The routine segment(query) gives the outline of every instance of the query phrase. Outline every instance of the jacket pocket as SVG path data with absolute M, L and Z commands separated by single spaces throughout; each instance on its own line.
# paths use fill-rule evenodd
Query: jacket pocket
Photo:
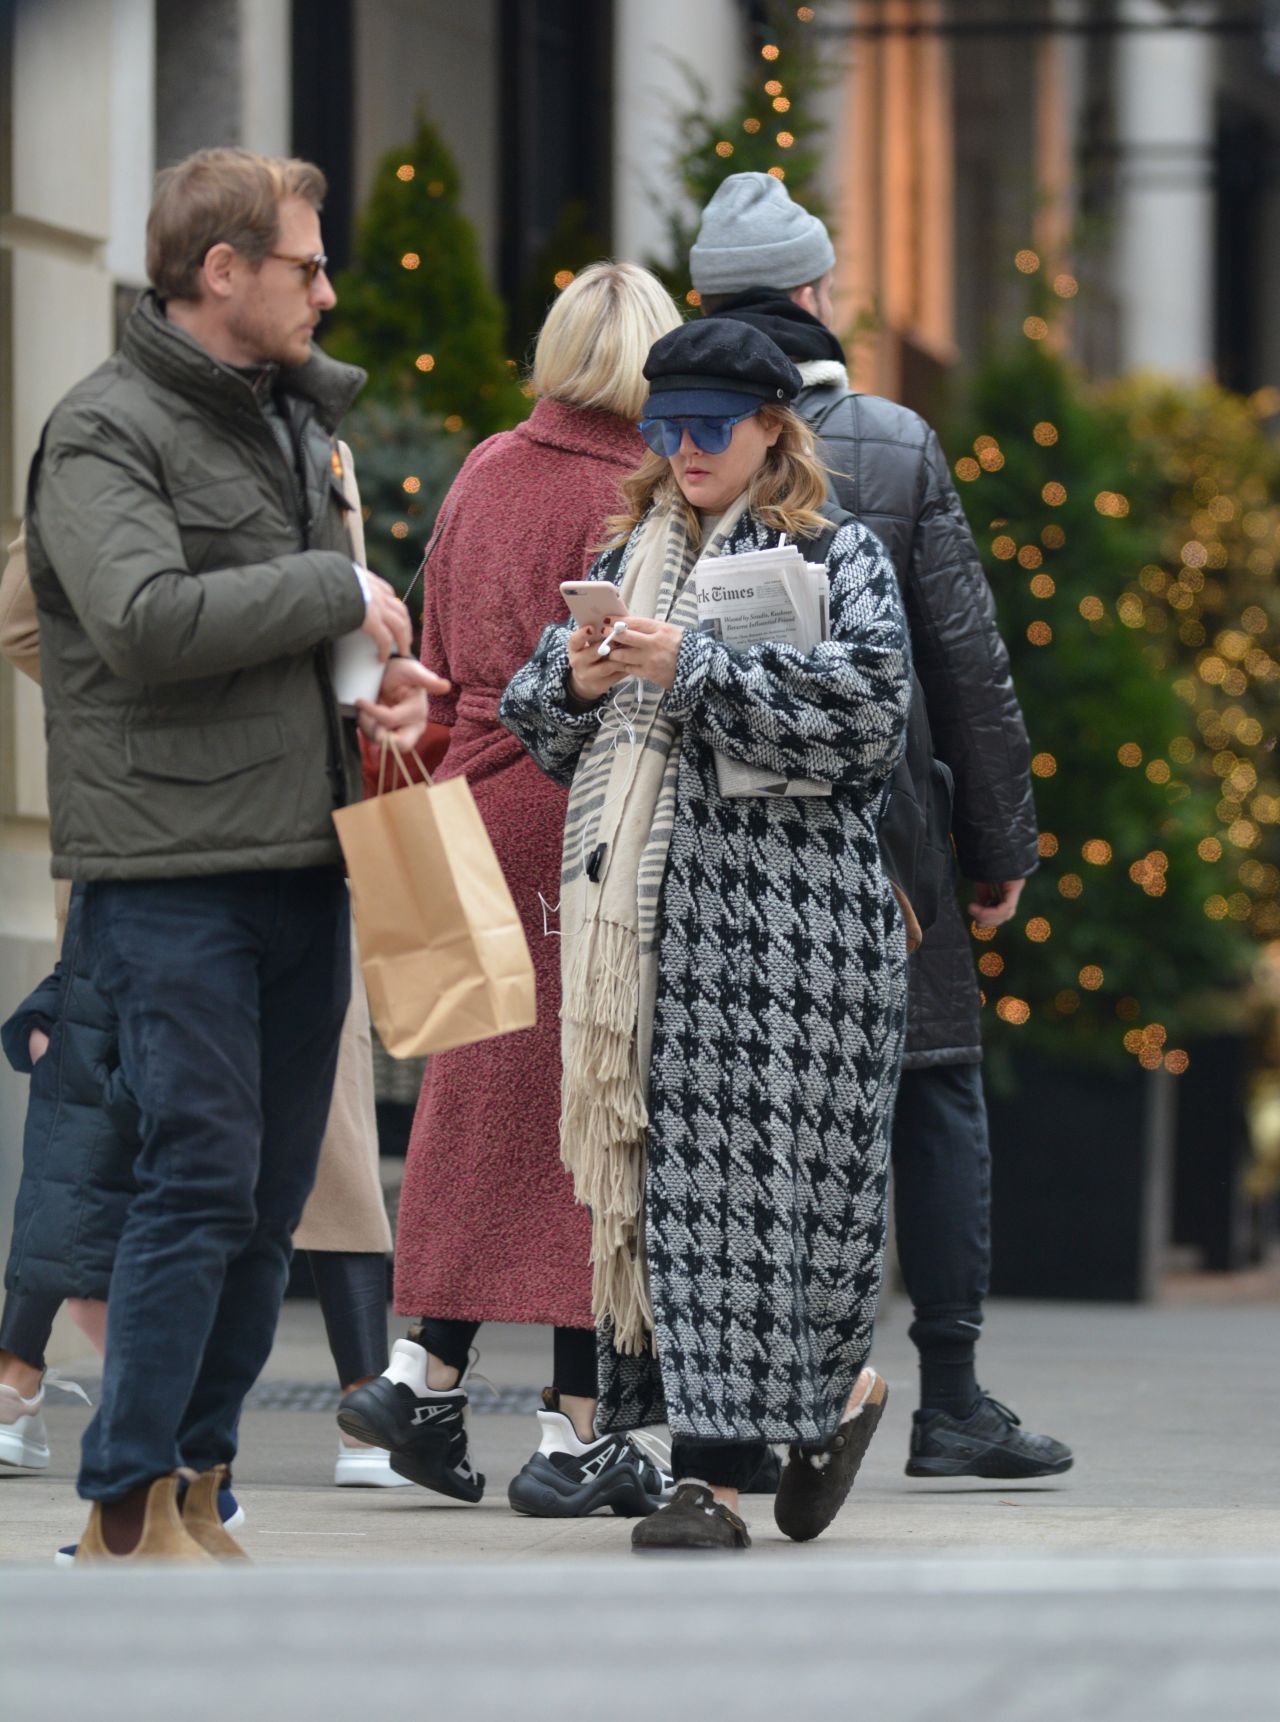
M 264 513 L 264 500 L 247 480 L 240 479 L 212 481 L 173 495 L 172 504 L 189 570 L 196 572 L 255 559 L 267 548 L 257 542 L 261 530 L 255 523 Z
M 168 781 L 196 784 L 217 782 L 283 757 L 285 749 L 280 720 L 274 714 L 213 722 L 130 729 L 125 736 L 125 757 L 131 769 L 142 776 Z

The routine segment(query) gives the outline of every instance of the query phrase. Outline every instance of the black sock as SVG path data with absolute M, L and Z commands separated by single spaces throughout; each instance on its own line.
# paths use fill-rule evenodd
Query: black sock
M 921 1350 L 919 1355 L 920 1371 L 921 1410 L 944 1411 L 955 1418 L 963 1419 L 973 1411 L 980 1397 L 975 1370 L 975 1348 L 972 1343 Z

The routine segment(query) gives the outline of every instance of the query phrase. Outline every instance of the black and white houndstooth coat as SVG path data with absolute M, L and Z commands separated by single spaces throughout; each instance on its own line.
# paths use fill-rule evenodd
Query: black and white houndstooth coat
M 674 1433 L 701 1439 L 821 1442 L 832 1433 L 869 1348 L 882 1271 L 890 1122 L 903 1049 L 907 951 L 901 915 L 881 868 L 875 830 L 879 793 L 902 749 L 910 695 L 909 648 L 894 570 L 874 535 L 852 521 L 838 531 L 829 550 L 832 638 L 807 658 L 788 646 L 763 644 L 742 654 L 697 631 L 685 632 L 666 709 L 682 722 L 675 825 L 663 889 L 658 987 L 650 1078 L 644 1235 L 658 1359 L 619 1356 L 601 1333 L 600 1425 L 611 1430 L 667 1419 Z M 602 708 L 572 713 L 565 704 L 568 626 L 552 625 L 506 690 L 498 714 L 553 779 L 568 783 Z M 725 799 L 718 793 L 714 750 L 792 777 L 831 781 L 831 798 Z M 725 555 L 777 541 L 745 514 L 724 545 Z M 626 555 L 597 560 L 592 577 L 618 577 Z

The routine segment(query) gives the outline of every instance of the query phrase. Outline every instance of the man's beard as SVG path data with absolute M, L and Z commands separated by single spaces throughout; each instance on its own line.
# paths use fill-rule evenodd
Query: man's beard
M 252 304 L 241 308 L 230 321 L 229 331 L 242 348 L 252 353 L 256 363 L 296 367 L 305 362 L 310 348 L 303 350 L 298 334 L 294 333 L 292 343 L 287 335 L 275 328 L 261 306 Z

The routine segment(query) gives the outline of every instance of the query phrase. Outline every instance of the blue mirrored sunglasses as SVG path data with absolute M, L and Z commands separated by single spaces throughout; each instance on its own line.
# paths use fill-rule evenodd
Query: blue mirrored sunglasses
M 639 429 L 650 449 L 664 457 L 669 458 L 679 450 L 685 431 L 701 452 L 714 455 L 724 452 L 731 440 L 733 427 L 756 414 L 758 407 L 736 415 L 692 418 L 660 417 L 641 419 Z

